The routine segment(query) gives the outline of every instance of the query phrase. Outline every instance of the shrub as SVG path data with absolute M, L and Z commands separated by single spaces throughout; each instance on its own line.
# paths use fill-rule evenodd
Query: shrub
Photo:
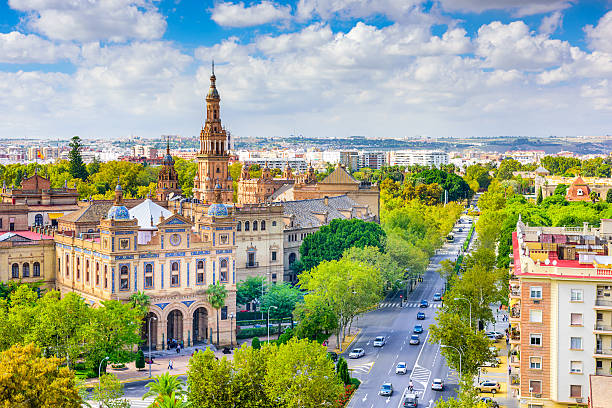
M 251 344 L 254 349 L 260 349 L 261 347 L 261 343 L 258 337 L 254 337 Z
M 136 357 L 135 362 L 135 367 L 139 370 L 143 369 L 145 367 L 145 363 L 144 354 L 142 350 L 139 350 Z
M 267 327 L 260 327 L 258 328 L 246 328 L 242 329 L 237 333 L 236 338 L 241 339 L 249 338 L 257 336 L 267 336 Z M 278 332 L 278 327 L 273 325 L 270 329 L 270 334 L 274 334 Z

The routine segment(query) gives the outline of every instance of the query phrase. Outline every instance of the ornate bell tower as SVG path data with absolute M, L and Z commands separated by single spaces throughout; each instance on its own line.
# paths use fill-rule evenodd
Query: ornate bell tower
M 218 183 L 221 188 L 221 202 L 226 203 L 232 203 L 233 193 L 232 180 L 228 170 L 229 148 L 229 141 L 225 130 L 222 126 L 220 118 L 220 98 L 216 86 L 216 78 L 214 72 L 214 62 L 213 62 L 210 88 L 206 97 L 206 121 L 200 133 L 200 149 L 197 158 L 197 177 L 194 181 L 194 197 L 205 203 L 211 203 L 215 201 L 215 187 Z

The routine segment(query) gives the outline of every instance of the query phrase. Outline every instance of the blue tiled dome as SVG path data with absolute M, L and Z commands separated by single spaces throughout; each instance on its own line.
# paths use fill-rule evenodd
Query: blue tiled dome
M 219 203 L 215 203 L 210 205 L 207 213 L 209 216 L 224 217 L 228 216 L 228 211 L 227 207 L 223 204 Z
M 128 209 L 124 206 L 120 205 L 113 205 L 109 210 L 107 214 L 107 218 L 109 219 L 122 220 L 129 220 L 130 218 Z
M 174 161 L 171 155 L 169 154 L 168 154 L 164 157 L 163 162 L 163 164 L 166 165 L 173 165 L 174 163 Z

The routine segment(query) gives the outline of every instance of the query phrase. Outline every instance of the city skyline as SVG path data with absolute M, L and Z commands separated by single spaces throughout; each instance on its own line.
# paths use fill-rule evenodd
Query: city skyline
M 220 92 L 223 123 L 238 137 L 302 135 L 312 137 L 363 135 L 370 137 L 525 135 L 529 136 L 611 134 L 609 117 L 612 106 L 612 15 L 610 1 L 586 2 L 564 1 L 493 1 L 484 6 L 475 0 L 424 2 L 401 0 L 372 1 L 328 0 L 219 2 L 133 1 L 74 3 L 11 0 L 0 5 L 0 99 L 2 126 L 0 138 L 15 137 L 65 138 L 77 133 L 85 138 L 116 138 L 131 134 L 149 138 L 169 133 L 195 137 L 203 120 L 204 100 L 213 58 Z

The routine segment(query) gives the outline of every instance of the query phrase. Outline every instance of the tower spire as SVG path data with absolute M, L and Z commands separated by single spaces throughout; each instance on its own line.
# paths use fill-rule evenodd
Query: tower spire
M 169 140 L 170 136 L 168 134 L 167 139 L 167 155 L 170 155 L 169 146 Z
M 212 76 L 215 76 L 214 71 L 214 58 L 212 61 Z

